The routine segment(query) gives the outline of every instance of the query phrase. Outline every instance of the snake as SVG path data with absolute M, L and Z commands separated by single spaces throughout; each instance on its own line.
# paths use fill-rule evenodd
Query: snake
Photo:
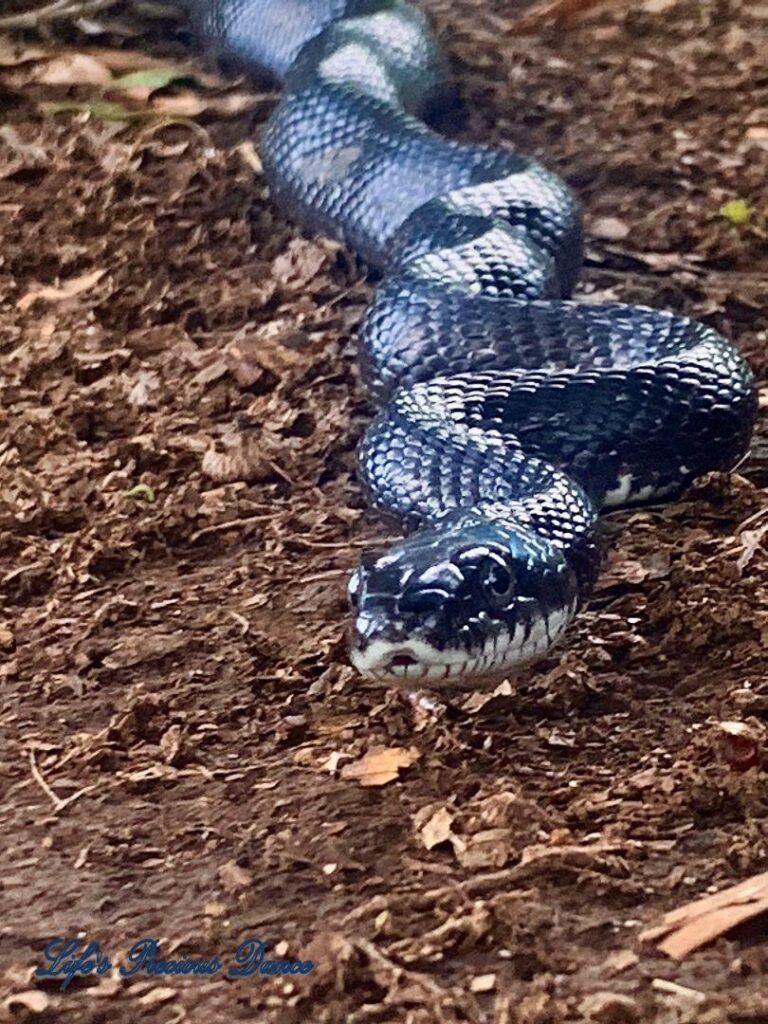
M 451 77 L 426 12 L 402 0 L 188 0 L 193 26 L 206 52 L 221 61 L 275 80 L 282 90 L 259 140 L 261 161 L 273 202 L 304 231 L 333 237 L 352 249 L 380 278 L 357 335 L 361 376 L 378 409 L 358 448 L 358 476 L 371 506 L 402 524 L 403 538 L 385 551 L 365 552 L 349 581 L 352 664 L 365 679 L 384 686 L 473 688 L 514 674 L 549 652 L 590 597 L 603 559 L 597 519 L 605 510 L 672 501 L 708 471 L 732 471 L 748 453 L 757 407 L 753 374 L 736 349 L 709 325 L 656 308 L 571 299 L 583 259 L 583 235 L 578 203 L 567 184 L 537 161 L 512 150 L 456 140 L 437 128 L 440 113 L 451 110 Z

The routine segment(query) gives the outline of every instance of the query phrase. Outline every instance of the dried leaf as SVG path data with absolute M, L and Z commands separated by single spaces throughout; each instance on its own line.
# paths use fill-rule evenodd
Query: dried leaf
M 181 727 L 177 724 L 172 724 L 162 735 L 159 742 L 160 750 L 163 756 L 164 761 L 168 764 L 172 764 L 177 760 L 180 751 L 182 738 Z
M 0 39 L 0 67 L 16 67 L 23 64 L 32 63 L 44 59 L 50 55 L 50 51 L 42 47 L 15 45 L 9 36 L 3 35 Z
M 103 63 L 88 54 L 73 52 L 55 58 L 44 65 L 38 74 L 34 76 L 36 81 L 49 85 L 90 85 L 103 86 L 109 84 L 112 80 L 111 72 Z
M 590 233 L 593 237 L 613 241 L 619 241 L 627 238 L 630 233 L 630 226 L 624 221 L 616 217 L 607 216 L 597 218 L 591 222 L 589 227 Z
M 239 866 L 233 859 L 220 866 L 217 873 L 223 889 L 227 892 L 235 892 L 242 889 L 249 888 L 252 884 L 252 878 L 251 874 Z
M 514 24 L 516 31 L 528 32 L 536 30 L 547 24 L 570 22 L 576 19 L 596 6 L 606 4 L 609 0 L 539 0 L 527 9 Z
M 449 840 L 452 834 L 451 827 L 454 817 L 444 805 L 436 810 L 425 824 L 420 829 L 420 834 L 425 847 L 429 851 L 441 843 Z
M 416 747 L 407 748 L 399 747 L 389 748 L 373 747 L 359 760 L 343 768 L 341 774 L 343 778 L 356 780 L 363 786 L 379 786 L 384 785 L 398 778 L 399 771 L 412 765 L 422 756 Z
M 256 105 L 258 98 L 252 94 L 243 92 L 229 92 L 219 95 L 206 95 L 187 90 L 177 93 L 153 97 L 151 102 L 153 111 L 171 116 L 193 118 L 203 113 L 210 113 L 220 117 L 235 117 L 251 109 Z
M 296 290 L 304 287 L 316 276 L 327 260 L 327 252 L 317 243 L 301 239 L 293 239 L 286 250 L 274 259 L 272 266 L 272 273 L 275 279 L 290 290 Z
M 633 950 L 620 950 L 610 953 L 603 962 L 603 968 L 613 974 L 619 973 L 633 966 L 639 962 L 639 957 Z
M 46 1012 L 49 1008 L 50 1004 L 50 1000 L 46 993 L 38 990 L 29 990 L 14 994 L 7 998 L 5 1002 L 6 1009 L 11 1012 L 16 1008 L 25 1010 L 29 1015 L 40 1015 Z
M 178 991 L 172 988 L 160 986 L 149 991 L 140 997 L 139 1002 L 145 1006 L 156 1006 L 169 1001 L 176 997 Z
M 454 845 L 454 849 L 457 859 L 462 866 L 474 869 L 487 868 L 500 868 L 505 866 L 509 858 L 512 837 L 509 829 L 501 828 L 481 830 L 472 836 L 464 843 Z
M 492 973 L 476 976 L 470 980 L 469 988 L 472 993 L 484 993 L 493 991 L 496 985 L 496 975 Z
M 743 571 L 751 561 L 755 554 L 761 547 L 764 539 L 768 533 L 768 523 L 766 523 L 754 530 L 745 530 L 740 535 L 743 550 L 736 563 L 739 573 Z

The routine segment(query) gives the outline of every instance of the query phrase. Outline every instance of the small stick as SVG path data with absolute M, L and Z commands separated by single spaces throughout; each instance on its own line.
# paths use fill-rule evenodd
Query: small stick
M 95 784 L 84 787 L 65 799 L 60 798 L 51 788 L 45 780 L 38 768 L 33 750 L 29 750 L 29 757 L 30 769 L 33 779 L 54 804 L 55 812 L 58 813 L 62 811 L 82 796 L 96 788 Z
M 49 798 L 54 805 L 55 809 L 59 811 L 65 806 L 65 802 L 55 793 L 47 783 L 40 772 L 35 759 L 34 751 L 30 750 L 29 755 L 30 771 L 35 781 L 38 785 Z
M 697 1002 L 704 1002 L 707 997 L 705 993 L 662 978 L 653 978 L 651 986 L 654 990 L 663 992 Z

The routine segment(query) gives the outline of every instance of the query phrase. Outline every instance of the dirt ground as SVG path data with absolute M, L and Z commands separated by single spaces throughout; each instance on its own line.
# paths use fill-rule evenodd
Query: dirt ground
M 154 22 L 148 40 L 123 40 L 125 67 L 115 55 L 118 29 L 43 42 L 30 35 L 0 47 L 0 336 L 3 361 L 0 452 L 2 834 L 5 844 L 0 931 L 0 1015 L 45 1021 L 484 1022 L 543 1024 L 571 1021 L 743 1024 L 768 1021 L 766 914 L 676 963 L 638 936 L 668 911 L 765 870 L 768 851 L 765 730 L 768 723 L 767 427 L 763 416 L 752 459 L 732 478 L 707 478 L 676 506 L 612 515 L 605 523 L 610 552 L 596 594 L 561 650 L 509 687 L 424 707 L 399 693 L 364 688 L 346 663 L 344 579 L 362 549 L 386 540 L 389 529 L 364 509 L 355 480 L 354 447 L 372 411 L 358 384 L 353 331 L 372 290 L 362 267 L 335 243 L 303 239 L 272 206 L 257 164 L 258 133 L 275 95 L 243 84 L 123 90 L 131 121 L 103 119 L 109 111 L 44 112 L 41 103 L 92 102 L 105 92 L 97 64 L 118 77 L 158 44 Z M 646 303 L 695 315 L 722 330 L 750 359 L 768 406 L 768 194 L 768 8 L 763 1 L 661 0 L 599 9 L 577 22 L 521 33 L 506 1 L 442 0 L 432 5 L 465 100 L 455 134 L 533 152 L 572 183 L 583 204 L 590 241 L 579 296 Z M 260 936 L 279 954 L 315 961 L 306 977 L 85 979 L 65 992 L 31 975 L 54 934 L 94 939 L 117 963 L 136 938 L 158 937 L 163 955 L 229 958 L 243 936 Z M 161 66 L 183 58 L 184 32 L 169 28 Z M 396 778 L 363 786 L 370 751 Z M 752 746 L 730 742 L 721 721 L 746 721 Z M 90 65 L 72 56 L 99 47 Z

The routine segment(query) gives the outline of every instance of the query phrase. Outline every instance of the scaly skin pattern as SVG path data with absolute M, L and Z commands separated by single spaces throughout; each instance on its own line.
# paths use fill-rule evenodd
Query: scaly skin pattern
M 470 687 L 507 674 L 551 649 L 587 597 L 600 568 L 595 525 L 600 509 L 672 499 L 702 473 L 733 468 L 748 450 L 757 407 L 752 374 L 737 352 L 710 327 L 662 311 L 616 304 L 582 305 L 569 300 L 581 263 L 581 227 L 575 201 L 563 181 L 529 158 L 505 150 L 459 143 L 436 134 L 422 120 L 448 96 L 446 68 L 422 11 L 400 0 L 190 0 L 194 23 L 208 51 L 278 79 L 283 97 L 266 125 L 260 153 L 274 201 L 304 228 L 339 238 L 385 274 L 359 332 L 363 379 L 383 407 L 360 444 L 359 473 L 371 502 L 415 531 L 383 555 L 365 555 L 348 586 L 354 621 L 351 659 L 364 676 L 384 684 Z

